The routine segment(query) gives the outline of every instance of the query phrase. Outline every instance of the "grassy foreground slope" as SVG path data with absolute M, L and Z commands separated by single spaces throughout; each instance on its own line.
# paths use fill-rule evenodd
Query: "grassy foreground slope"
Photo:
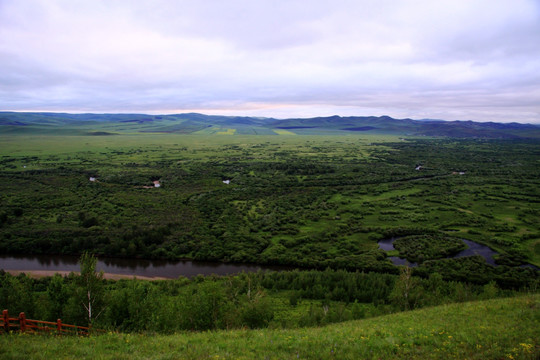
M 456 304 L 394 314 L 376 318 L 349 322 L 317 328 L 306 328 L 290 330 L 245 330 L 190 333 L 162 336 L 119 334 L 112 333 L 88 338 L 18 335 L 0 336 L 0 345 L 3 359 L 97 358 L 103 359 L 358 359 L 537 359 L 540 355 L 540 294 L 520 297 Z

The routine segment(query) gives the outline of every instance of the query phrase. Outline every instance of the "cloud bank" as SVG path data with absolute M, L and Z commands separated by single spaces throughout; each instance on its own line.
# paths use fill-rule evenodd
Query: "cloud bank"
M 450 0 L 432 1 L 418 0 L 248 1 L 242 0 L 164 1 L 1 0 L 0 5 L 0 110 L 30 111 L 119 112 L 171 113 L 190 111 L 209 113 L 278 117 L 340 115 L 389 115 L 398 117 L 457 119 L 509 122 L 540 122 L 540 3 L 535 0 Z

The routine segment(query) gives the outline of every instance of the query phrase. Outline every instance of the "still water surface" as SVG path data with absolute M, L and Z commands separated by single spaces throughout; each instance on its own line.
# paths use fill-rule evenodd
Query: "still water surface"
M 193 277 L 199 275 L 227 275 L 245 272 L 255 272 L 259 270 L 281 270 L 285 269 L 284 267 L 272 266 L 265 266 L 249 264 L 233 264 L 214 262 L 192 261 L 187 260 L 177 261 L 128 259 L 106 258 L 100 258 L 97 263 L 96 270 L 109 273 L 133 276 L 138 276 L 172 278 L 176 278 L 180 276 L 189 277 Z M 6 270 L 33 271 L 79 271 L 78 257 L 74 256 L 51 256 L 47 255 L 29 256 L 20 256 L 0 255 L 0 269 Z
M 466 244 L 468 248 L 459 252 L 455 255 L 448 258 L 457 258 L 478 255 L 483 256 L 487 263 L 493 266 L 497 266 L 493 257 L 493 256 L 499 254 L 487 246 L 469 240 L 461 239 Z M 395 250 L 393 243 L 397 238 L 392 238 L 388 239 L 385 239 L 378 242 L 380 249 L 387 251 Z M 412 267 L 417 266 L 417 263 L 409 263 L 406 259 L 398 257 L 388 257 L 394 265 L 405 265 L 407 264 Z
M 199 275 L 227 275 L 245 272 L 255 272 L 259 270 L 291 270 L 289 267 L 255 265 L 251 264 L 234 264 L 215 262 L 193 261 L 187 260 L 175 261 L 106 258 L 100 258 L 97 264 L 97 270 L 108 273 L 132 276 L 160 277 L 164 278 L 191 277 Z M 79 271 L 78 256 L 52 256 L 48 255 L 22 256 L 0 255 L 0 269 L 6 270 L 33 271 Z M 480 255 L 485 258 L 488 264 L 496 266 L 493 256 L 498 254 L 487 246 L 468 240 L 463 240 L 468 248 L 453 256 L 455 258 L 476 255 Z M 393 242 L 395 238 L 378 241 L 379 247 L 386 251 L 394 250 Z M 397 257 L 388 257 L 396 265 L 418 266 L 416 263 L 408 263 L 406 259 Z

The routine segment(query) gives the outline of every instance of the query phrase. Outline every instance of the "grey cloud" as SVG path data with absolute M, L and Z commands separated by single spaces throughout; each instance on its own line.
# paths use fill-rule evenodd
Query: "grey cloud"
M 452 118 L 457 115 L 475 120 L 510 119 L 514 121 L 539 121 L 540 103 L 540 47 L 537 42 L 540 31 L 540 7 L 536 1 L 514 0 L 375 1 L 219 1 L 194 2 L 190 1 L 97 1 L 83 2 L 67 0 L 29 1 L 4 0 L 0 5 L 0 110 L 29 109 L 164 112 L 186 109 L 248 113 L 261 115 L 310 113 L 316 111 L 348 114 L 380 111 L 390 115 Z

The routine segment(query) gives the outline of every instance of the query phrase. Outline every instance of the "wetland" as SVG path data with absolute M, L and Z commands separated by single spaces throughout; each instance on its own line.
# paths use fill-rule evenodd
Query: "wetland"
M 280 328 L 314 326 L 429 306 L 520 294 L 536 290 L 540 273 L 524 264 L 540 264 L 540 192 L 539 142 L 531 140 L 468 140 L 359 135 L 339 136 L 295 136 L 288 134 L 274 136 L 145 134 L 105 136 L 1 136 L 0 179 L 0 306 L 14 313 L 24 311 L 29 318 L 85 324 L 126 332 L 154 332 L 265 327 Z M 91 318 L 83 305 L 89 286 L 80 279 L 93 275 L 94 309 L 99 318 Z M 22 270 L 39 271 L 52 277 L 34 278 L 18 273 Z M 395 263 L 399 255 L 418 265 L 413 268 Z M 479 252 L 465 255 L 462 251 L 473 251 L 477 243 L 485 247 Z M 96 272 L 87 270 L 93 257 Z M 497 255 L 481 256 L 489 248 Z M 99 270 L 109 274 L 102 280 Z
M 3 136 L 0 175 L 3 187 L 0 197 L 0 253 L 14 255 L 61 255 L 76 256 L 89 251 L 102 258 L 172 261 L 188 260 L 240 265 L 252 264 L 322 270 L 327 268 L 396 274 L 399 270 L 392 262 L 397 252 L 380 250 L 378 241 L 393 237 L 411 237 L 422 244 L 408 250 L 408 261 L 422 263 L 416 270 L 419 274 L 431 272 L 434 265 L 444 278 L 467 277 L 470 273 L 483 274 L 479 282 L 535 278 L 519 266 L 526 264 L 540 265 L 540 199 L 539 143 L 534 140 L 503 140 L 403 138 L 365 135 L 333 136 L 217 136 L 137 134 L 110 136 Z M 492 260 L 461 258 L 443 259 L 464 249 L 449 240 L 456 238 L 484 244 L 499 254 Z M 489 264 L 493 261 L 500 265 L 493 269 Z

